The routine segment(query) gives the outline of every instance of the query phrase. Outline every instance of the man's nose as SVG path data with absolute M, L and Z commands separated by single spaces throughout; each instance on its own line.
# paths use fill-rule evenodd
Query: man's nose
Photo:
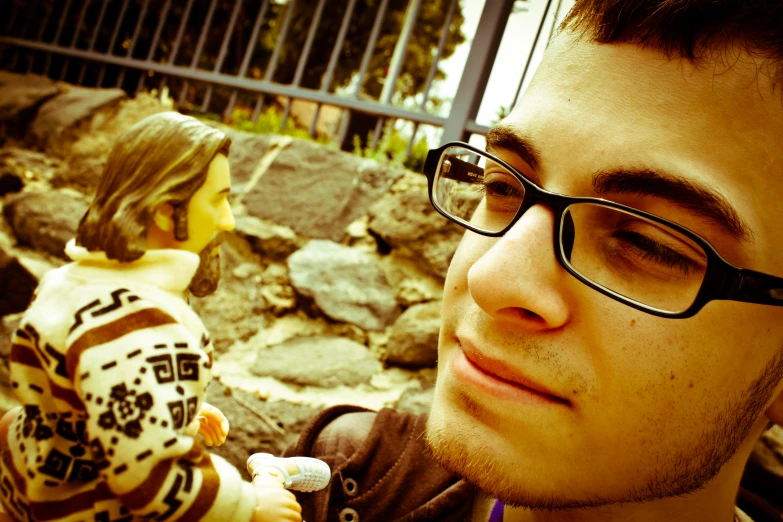
M 497 320 L 510 322 L 517 326 L 533 331 L 541 331 L 560 327 L 569 320 L 569 307 L 563 293 L 564 280 L 568 275 L 558 262 L 554 250 L 553 233 L 555 220 L 551 210 L 542 205 L 535 205 L 527 211 L 517 223 L 473 264 L 468 273 L 468 289 L 475 302 L 488 314 Z

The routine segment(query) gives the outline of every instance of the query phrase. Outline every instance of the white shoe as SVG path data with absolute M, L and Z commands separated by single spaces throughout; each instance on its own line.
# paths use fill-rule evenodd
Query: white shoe
M 271 468 L 281 473 L 285 480 L 284 488 L 302 492 L 308 492 L 321 490 L 327 486 L 331 477 L 331 470 L 326 463 L 318 459 L 306 457 L 298 457 L 282 458 L 266 453 L 257 453 L 250 456 L 247 461 L 247 469 L 253 478 L 267 468 Z M 295 464 L 300 472 L 291 476 L 286 469 L 286 464 Z

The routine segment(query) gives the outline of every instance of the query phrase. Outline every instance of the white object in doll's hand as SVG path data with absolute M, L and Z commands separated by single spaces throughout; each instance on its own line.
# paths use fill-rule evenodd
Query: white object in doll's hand
M 327 486 L 331 477 L 331 470 L 326 463 L 318 459 L 307 457 L 300 457 L 280 458 L 267 453 L 257 453 L 250 456 L 247 461 L 247 468 L 253 479 L 265 470 L 274 470 L 277 477 L 279 472 L 282 476 L 281 480 L 286 489 L 304 492 L 309 492 L 321 490 Z

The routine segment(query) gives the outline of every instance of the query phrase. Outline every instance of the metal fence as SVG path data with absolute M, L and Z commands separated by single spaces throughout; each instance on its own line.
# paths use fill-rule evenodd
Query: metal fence
M 485 134 L 489 129 L 476 120 L 492 67 L 515 0 L 487 0 L 482 12 L 463 73 L 448 116 L 441 116 L 427 111 L 427 103 L 446 44 L 458 0 L 442 0 L 446 16 L 437 43 L 418 106 L 414 110 L 391 103 L 423 0 L 409 0 L 393 52 L 388 61 L 387 75 L 378 100 L 362 96 L 362 87 L 388 11 L 389 0 L 328 0 L 317 0 L 292 80 L 288 84 L 273 80 L 299 2 L 306 0 L 234 0 L 231 9 L 225 9 L 218 27 L 225 28 L 219 48 L 209 38 L 211 27 L 215 26 L 219 0 L 49 0 L 44 1 L 0 0 L 6 23 L 0 22 L 0 67 L 17 72 L 32 72 L 86 86 L 122 87 L 132 95 L 146 88 L 169 88 L 176 105 L 181 106 L 198 85 L 199 111 L 230 115 L 238 104 L 252 108 L 252 122 L 256 121 L 267 99 L 283 99 L 281 127 L 286 125 L 294 100 L 305 100 L 316 105 L 308 130 L 313 135 L 323 105 L 344 109 L 347 114 L 362 115 L 376 120 L 369 146 L 375 148 L 386 120 L 405 120 L 414 125 L 405 156 L 409 155 L 421 124 L 442 128 L 442 140 L 467 139 L 470 134 Z M 330 87 L 358 1 L 376 8 L 367 43 L 351 89 L 333 93 Z M 345 10 L 319 88 L 301 86 L 317 32 L 326 29 L 321 22 L 325 8 Z M 272 8 L 277 10 L 277 41 L 262 74 L 248 70 Z M 236 31 L 239 14 L 255 13 L 253 24 L 243 21 L 249 36 Z M 199 37 L 185 35 L 188 24 L 193 24 L 194 16 L 202 21 Z M 344 145 L 349 125 L 342 124 L 336 139 Z M 540 37 L 552 0 L 548 1 L 536 38 Z M 225 63 L 230 52 L 237 67 L 227 70 Z M 531 50 L 517 94 L 523 85 L 532 54 Z M 202 66 L 206 52 L 212 52 L 209 61 L 211 70 Z M 162 34 L 168 35 L 168 45 L 162 45 Z M 224 9 L 230 0 L 220 0 Z M 183 63 L 183 56 L 189 54 L 190 60 Z

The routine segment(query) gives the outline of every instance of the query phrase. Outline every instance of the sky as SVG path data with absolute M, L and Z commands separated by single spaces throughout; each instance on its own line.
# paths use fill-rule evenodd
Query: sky
M 529 54 L 533 46 L 534 40 L 549 0 L 529 0 L 519 3 L 528 6 L 527 11 L 512 14 L 509 19 L 477 118 L 478 124 L 491 125 L 497 118 L 497 113 L 501 107 L 509 107 L 513 102 Z M 485 2 L 494 0 L 460 0 L 465 21 L 461 29 L 466 36 L 466 42 L 457 48 L 452 56 L 441 62 L 440 67 L 447 74 L 445 79 L 434 87 L 436 95 L 452 100 L 456 93 Z M 523 88 L 527 85 L 540 61 L 557 15 L 558 20 L 564 16 L 573 4 L 574 0 L 552 0 Z M 471 142 L 483 147 L 483 137 L 477 136 Z M 556 14 L 558 3 L 561 7 Z

